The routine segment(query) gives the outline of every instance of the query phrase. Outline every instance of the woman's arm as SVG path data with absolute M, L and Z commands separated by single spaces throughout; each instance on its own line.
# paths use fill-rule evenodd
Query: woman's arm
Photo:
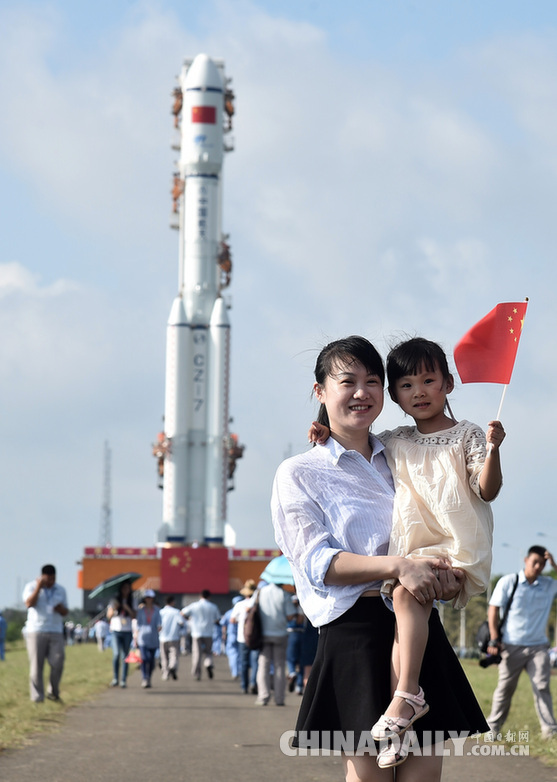
M 364 583 L 392 578 L 397 579 L 420 603 L 424 604 L 432 599 L 446 599 L 446 591 L 441 582 L 436 571 L 449 570 L 449 566 L 442 558 L 433 558 L 417 560 L 412 560 L 394 556 L 366 556 L 344 551 L 336 554 L 332 559 L 324 580 L 325 584 L 340 586 Z

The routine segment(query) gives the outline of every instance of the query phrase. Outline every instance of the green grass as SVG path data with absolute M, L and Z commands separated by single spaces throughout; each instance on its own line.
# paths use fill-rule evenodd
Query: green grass
M 530 755 L 538 757 L 550 766 L 557 766 L 557 737 L 549 741 L 542 739 L 534 706 L 533 697 L 529 678 L 526 673 L 522 672 L 512 703 L 511 710 L 502 732 L 516 733 L 516 739 L 505 743 L 512 744 L 528 744 L 530 748 Z M 463 660 L 462 663 L 484 713 L 488 715 L 490 711 L 492 695 L 497 683 L 497 666 L 492 666 L 486 669 L 480 667 L 477 660 Z M 557 675 L 552 675 L 552 694 L 555 713 L 557 713 Z M 518 731 L 528 731 L 528 741 L 519 740 Z
M 23 641 L 20 641 L 6 645 L 6 660 L 0 664 L 0 751 L 22 745 L 35 734 L 58 729 L 64 722 L 66 712 L 72 707 L 92 699 L 108 687 L 112 677 L 112 654 L 109 649 L 100 654 L 95 643 L 82 644 L 66 647 L 66 658 L 61 687 L 62 703 L 54 703 L 47 700 L 39 704 L 31 703 L 29 693 L 29 670 L 27 654 Z M 45 662 L 45 689 L 48 681 L 49 665 Z

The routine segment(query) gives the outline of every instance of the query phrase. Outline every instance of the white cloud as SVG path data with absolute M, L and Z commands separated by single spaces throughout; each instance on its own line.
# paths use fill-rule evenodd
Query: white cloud
M 9 263 L 0 263 L 0 299 L 18 293 L 32 297 L 56 297 L 79 289 L 79 285 L 73 281 L 61 279 L 46 285 L 41 285 L 40 276 L 31 272 L 16 261 Z
M 18 171 L 41 197 L 44 207 L 55 215 L 63 215 L 82 229 L 114 236 L 128 233 L 132 238 L 155 228 L 148 194 L 160 188 L 161 217 L 164 213 L 162 201 L 171 172 L 163 170 L 167 157 L 166 137 L 170 135 L 168 117 L 173 76 L 180 61 L 183 41 L 169 17 L 150 14 L 134 23 L 109 45 L 99 46 L 94 55 L 67 66 L 56 62 L 56 53 L 69 46 L 71 33 L 56 15 L 39 10 L 35 15 L 28 10 L 2 14 L 2 44 L 0 58 L 0 97 L 3 107 L 0 123 L 0 155 L 9 167 Z

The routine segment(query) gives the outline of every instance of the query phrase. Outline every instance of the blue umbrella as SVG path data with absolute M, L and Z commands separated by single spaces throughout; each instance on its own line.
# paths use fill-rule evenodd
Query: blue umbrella
M 259 577 L 268 583 L 295 585 L 290 564 L 284 555 L 281 555 L 272 559 Z

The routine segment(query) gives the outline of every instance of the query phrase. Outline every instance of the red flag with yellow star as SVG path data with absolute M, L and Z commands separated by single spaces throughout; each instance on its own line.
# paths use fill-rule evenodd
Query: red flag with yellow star
M 161 593 L 199 593 L 205 588 L 216 594 L 227 594 L 229 590 L 229 575 L 228 550 L 224 547 L 215 548 L 203 547 L 177 547 L 173 548 L 163 548 L 161 554 Z
M 527 307 L 527 301 L 499 304 L 463 336 L 454 348 L 454 359 L 462 383 L 480 382 L 509 384 L 513 370 Z

